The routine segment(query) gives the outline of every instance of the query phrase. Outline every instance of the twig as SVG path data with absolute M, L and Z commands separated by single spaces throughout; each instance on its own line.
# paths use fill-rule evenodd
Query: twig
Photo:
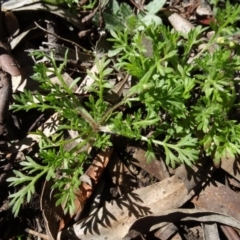
M 44 114 L 44 113 L 40 115 L 30 127 L 27 132 L 29 132 L 33 131 L 34 128 L 38 127 L 38 124 L 39 126 L 42 121 L 43 123 L 43 120 L 46 114 Z
M 40 237 L 43 239 L 48 240 L 50 240 L 49 236 L 44 234 L 42 234 L 28 228 L 26 228 L 25 231 L 26 232 L 35 236 Z
M 130 0 L 131 3 L 139 10 L 144 13 L 145 13 L 144 7 L 140 4 L 136 3 L 134 0 Z
M 61 37 L 54 33 L 49 31 L 42 27 L 35 21 L 34 20 L 35 25 L 40 29 L 47 33 L 52 35 L 63 41 L 70 43 L 76 47 L 77 47 L 88 53 L 89 53 L 89 51 L 76 43 L 72 41 Z

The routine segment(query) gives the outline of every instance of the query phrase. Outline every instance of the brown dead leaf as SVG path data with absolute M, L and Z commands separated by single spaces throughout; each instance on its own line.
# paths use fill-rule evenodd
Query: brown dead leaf
M 135 221 L 129 229 L 131 231 L 135 231 L 140 233 L 141 234 L 148 233 L 154 225 L 158 224 L 162 222 L 170 222 L 189 221 L 193 221 L 205 223 L 210 223 L 215 222 L 231 226 L 235 228 L 240 229 L 240 221 L 237 220 L 227 215 L 222 214 L 217 212 L 195 209 L 169 209 L 171 210 L 166 210 L 156 211 L 155 213 L 145 217 L 139 219 Z
M 19 28 L 19 24 L 17 19 L 13 12 L 9 11 L 6 11 L 5 14 L 5 18 L 4 18 L 6 26 L 8 32 L 11 36 L 15 36 L 19 33 L 20 29 Z
M 221 163 L 220 166 L 221 168 L 232 176 L 239 181 L 240 181 L 240 159 L 238 158 L 233 158 L 229 156 L 230 157 L 227 157 L 223 159 L 221 159 Z
M 228 215 L 240 221 L 240 210 L 238 206 L 239 202 L 239 194 L 236 193 L 230 189 L 223 185 L 217 182 L 213 182 L 207 186 L 199 195 L 199 196 L 195 197 L 192 201 L 196 206 L 203 208 L 210 211 L 214 211 L 220 213 Z

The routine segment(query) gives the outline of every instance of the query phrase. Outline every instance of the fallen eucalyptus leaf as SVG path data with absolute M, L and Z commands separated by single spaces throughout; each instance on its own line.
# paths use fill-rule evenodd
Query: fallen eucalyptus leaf
M 205 223 L 219 223 L 230 226 L 235 228 L 240 229 L 240 222 L 237 220 L 227 215 L 225 215 L 215 212 L 196 209 L 172 209 L 168 210 L 162 210 L 157 212 L 157 213 L 146 216 L 135 221 L 130 228 L 129 231 L 133 230 L 142 233 L 140 234 L 148 233 L 152 228 L 156 224 L 158 224 L 162 222 L 170 222 L 175 223 L 173 222 L 188 221 L 193 221 Z

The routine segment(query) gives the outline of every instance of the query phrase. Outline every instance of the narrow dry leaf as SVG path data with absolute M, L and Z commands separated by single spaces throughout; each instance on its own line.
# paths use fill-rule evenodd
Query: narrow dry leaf
M 8 1 L 4 1 L 3 5 L 5 9 L 13 10 L 13 9 L 22 7 L 26 5 L 31 4 L 35 2 L 37 2 L 37 0 L 20 0 L 22 1 L 16 0 L 10 0 Z
M 87 90 L 85 90 L 85 87 L 88 87 L 92 85 L 94 81 L 94 79 L 88 74 L 84 79 L 77 90 L 76 93 L 81 94 L 86 94 L 87 92 Z M 91 74 L 95 74 L 99 72 L 98 71 L 96 64 L 91 68 L 90 72 Z
M 15 93 L 17 92 L 15 91 L 19 91 L 23 92 L 24 88 L 26 85 L 26 81 L 23 81 L 22 83 L 22 75 L 18 75 L 20 76 L 12 76 L 12 92 Z
M 37 29 L 37 27 L 33 24 L 32 23 L 23 30 L 21 32 L 18 36 L 14 37 L 10 42 L 10 45 L 12 50 L 16 48 L 16 47 L 28 34 L 29 33 L 32 31 Z
M 20 69 L 21 73 L 21 76 L 19 77 L 12 77 L 13 91 L 13 93 L 19 92 L 23 92 L 25 88 L 27 90 L 33 91 L 37 90 L 39 88 L 39 84 L 30 77 L 34 74 L 33 70 L 33 66 L 28 65 L 28 66 L 23 67 Z
M 161 228 L 157 231 L 154 234 L 155 237 L 162 240 L 167 240 L 178 231 L 178 228 L 172 223 L 168 223 L 167 225 Z
M 139 218 L 154 213 L 158 208 L 158 211 L 163 211 L 167 209 L 177 208 L 181 206 L 192 197 L 195 193 L 191 190 L 201 186 L 202 183 L 207 180 L 207 176 L 212 175 L 211 165 L 203 165 L 197 172 L 193 172 L 192 178 L 195 180 L 189 179 L 189 172 L 183 170 L 184 166 L 179 167 L 176 172 L 180 171 L 180 173 L 169 178 L 167 178 L 160 182 L 144 188 L 138 189 L 122 197 L 115 201 L 110 202 L 90 216 L 77 223 L 58 234 L 58 240 L 63 239 L 66 237 L 83 240 L 94 239 L 104 240 L 105 239 L 113 240 L 118 239 L 122 239 L 126 234 L 133 223 Z M 197 179 L 194 179 L 195 175 L 199 175 Z M 180 180 L 178 176 L 182 176 Z M 188 180 L 190 183 L 186 184 Z
M 45 181 L 44 184 L 40 199 L 40 205 L 42 212 L 46 230 L 46 232 L 50 240 L 52 240 L 56 239 L 59 228 L 60 223 L 62 220 L 62 216 L 64 216 L 63 210 L 61 206 L 56 206 L 56 200 L 53 196 L 57 193 L 52 189 L 53 182 L 51 181 L 49 182 Z
M 202 183 L 205 182 L 212 173 L 212 164 L 203 161 L 203 163 L 196 171 L 192 170 L 192 172 L 183 165 L 176 170 L 176 174 L 170 178 L 167 178 L 160 182 L 134 191 L 125 195 L 117 200 L 110 203 L 106 203 L 105 206 L 100 209 L 92 215 L 75 224 L 71 227 L 59 233 L 57 240 L 71 238 L 72 234 L 82 240 L 87 240 L 93 238 L 102 240 L 107 239 L 111 240 L 122 239 L 136 219 L 154 213 L 158 208 L 158 211 L 180 207 L 196 193 L 192 190 L 201 187 Z
M 107 149 L 109 150 L 102 151 L 99 153 L 97 155 L 94 159 L 92 163 L 89 167 L 85 173 L 88 177 L 89 176 L 92 182 L 93 186 L 95 186 L 98 182 L 99 181 L 101 176 L 107 165 L 112 154 L 113 149 Z M 80 189 L 81 192 L 85 201 L 91 196 L 93 189 L 91 188 L 93 187 L 88 184 L 84 182 L 82 182 Z
M 13 143 L 9 149 L 10 152 L 13 153 L 20 151 L 22 151 L 34 145 L 35 143 L 40 141 L 41 137 L 40 135 L 34 134 L 29 134 L 24 138 L 19 141 L 20 142 Z M 59 120 L 58 118 L 58 114 L 54 113 L 41 127 L 40 125 L 39 130 L 43 131 L 44 134 L 48 137 L 56 132 L 58 125 Z
M 216 223 L 210 224 L 205 224 L 207 223 L 203 224 L 202 224 L 204 239 L 207 240 L 218 240 L 220 239 L 217 225 Z
M 220 225 L 220 227 L 223 232 L 228 240 L 239 240 L 239 233 L 234 228 L 224 225 Z
M 153 226 L 161 222 L 172 222 L 189 221 L 193 221 L 205 223 L 215 223 L 215 222 L 230 226 L 235 228 L 240 229 L 240 221 L 237 220 L 227 215 L 224 215 L 217 212 L 203 210 L 195 209 L 169 209 L 171 210 L 166 210 L 156 211 L 155 213 L 145 217 L 139 219 L 135 221 L 129 229 L 129 232 L 133 230 L 138 232 L 142 234 L 147 233 L 149 232 L 152 227 Z
M 47 75 L 50 79 L 51 82 L 55 84 L 57 84 L 61 86 L 62 84 L 58 77 L 52 74 L 52 72 L 48 71 L 47 70 Z M 68 73 L 64 72 L 62 75 L 63 78 L 65 83 L 69 86 L 71 85 L 74 80 L 72 79 Z M 77 91 L 78 88 L 77 85 L 74 85 L 72 88 L 72 89 L 74 92 Z M 49 70 L 54 70 L 51 68 L 49 68 Z

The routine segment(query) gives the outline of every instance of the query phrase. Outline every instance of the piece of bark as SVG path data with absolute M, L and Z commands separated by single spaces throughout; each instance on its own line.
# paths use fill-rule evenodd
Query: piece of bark
M 217 230 L 217 225 L 218 224 L 214 223 L 205 224 L 207 223 L 203 224 L 202 223 L 203 227 L 204 240 L 217 240 L 221 239 L 219 237 L 218 228 Z
M 0 92 L 0 150 L 2 151 L 6 151 L 8 147 L 7 145 L 7 141 L 6 137 L 8 133 L 7 126 L 8 112 L 9 104 L 12 92 L 11 77 L 8 73 L 6 73 L 0 72 L 0 85 L 1 83 Z
M 162 240 L 167 240 L 172 236 L 178 231 L 178 229 L 175 224 L 171 223 L 168 223 L 167 225 L 161 228 L 157 231 L 154 234 L 155 237 Z

